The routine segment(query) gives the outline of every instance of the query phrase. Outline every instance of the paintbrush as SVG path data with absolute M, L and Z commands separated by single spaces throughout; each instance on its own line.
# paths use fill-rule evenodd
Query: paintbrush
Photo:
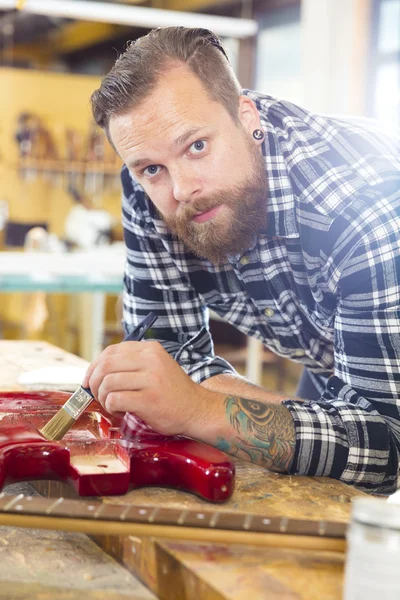
M 39 432 L 48 440 L 61 440 L 64 436 L 94 399 L 91 389 L 80 386 L 62 407 Z M 154 312 L 151 312 L 125 337 L 123 341 L 140 341 L 146 332 L 154 323 L 157 318 Z

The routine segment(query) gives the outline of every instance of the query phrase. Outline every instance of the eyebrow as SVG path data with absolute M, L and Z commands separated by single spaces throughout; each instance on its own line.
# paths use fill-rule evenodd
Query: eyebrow
M 193 127 L 183 134 L 174 140 L 173 145 L 175 148 L 178 147 L 183 144 L 191 137 L 203 129 L 202 127 Z
M 173 141 L 173 147 L 176 148 L 182 145 L 191 137 L 203 129 L 202 127 L 193 127 L 177 138 Z M 144 164 L 152 163 L 150 159 L 146 158 L 140 158 L 128 164 L 129 168 L 134 170 Z
M 129 163 L 128 167 L 133 170 L 141 166 L 143 164 L 152 162 L 147 158 L 141 158 Z

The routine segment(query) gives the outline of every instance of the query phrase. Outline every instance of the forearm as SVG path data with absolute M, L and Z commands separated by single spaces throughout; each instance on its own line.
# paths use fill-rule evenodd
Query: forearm
M 209 390 L 226 394 L 243 397 L 249 399 L 255 399 L 274 404 L 279 404 L 284 400 L 288 400 L 287 396 L 270 391 L 251 383 L 244 378 L 236 374 L 221 374 L 204 380 L 200 385 Z
M 295 440 L 295 430 L 293 420 L 288 409 L 277 401 L 274 394 L 275 402 L 270 402 L 252 399 L 241 396 L 207 391 L 199 397 L 200 418 L 192 421 L 190 436 L 214 446 L 232 455 L 275 471 L 288 472 L 294 456 Z

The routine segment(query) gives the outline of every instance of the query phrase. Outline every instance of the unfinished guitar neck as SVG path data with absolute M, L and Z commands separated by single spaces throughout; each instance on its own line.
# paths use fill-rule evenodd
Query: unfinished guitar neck
M 93 402 L 60 442 L 46 440 L 39 431 L 68 399 L 69 394 L 61 392 L 0 392 L 0 488 L 12 482 L 45 479 L 54 479 L 69 483 L 80 496 L 122 495 L 134 488 L 145 486 L 171 487 L 193 493 L 211 502 L 223 502 L 231 496 L 234 486 L 234 465 L 224 453 L 205 444 L 181 437 L 165 437 L 152 432 L 143 433 L 137 440 L 124 440 L 120 431 L 120 420 L 107 415 L 97 403 Z

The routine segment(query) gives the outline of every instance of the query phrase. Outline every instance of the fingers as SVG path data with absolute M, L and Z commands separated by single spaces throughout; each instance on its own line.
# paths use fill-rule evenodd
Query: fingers
M 108 396 L 126 391 L 139 392 L 139 391 L 143 392 L 146 388 L 148 377 L 142 372 L 137 372 L 131 373 L 123 372 L 121 373 L 115 373 L 107 374 L 102 380 L 98 389 L 96 398 L 105 409 L 108 410 L 109 400 Z M 135 408 L 130 405 L 125 405 L 121 408 L 118 404 L 118 409 L 113 407 L 113 410 L 120 410 L 132 412 Z M 121 402 L 119 398 L 117 402 Z
M 143 344 L 138 342 L 123 342 L 119 344 L 109 346 L 89 365 L 82 382 L 82 387 L 90 387 L 94 394 L 92 385 L 95 385 L 96 381 L 92 379 L 93 374 L 100 366 L 104 375 L 109 372 L 118 371 L 133 370 L 136 356 L 142 353 L 143 349 Z
M 109 356 L 115 353 L 115 345 L 111 346 L 108 346 L 89 366 L 86 372 L 82 382 L 82 387 L 90 387 L 89 382 L 93 372 L 98 365 L 104 358 Z
M 143 397 L 141 392 L 137 392 L 129 390 L 120 390 L 118 391 L 112 391 L 106 396 L 104 406 L 105 410 L 111 415 L 118 416 L 127 412 L 132 412 L 141 417 L 141 412 L 139 407 Z

